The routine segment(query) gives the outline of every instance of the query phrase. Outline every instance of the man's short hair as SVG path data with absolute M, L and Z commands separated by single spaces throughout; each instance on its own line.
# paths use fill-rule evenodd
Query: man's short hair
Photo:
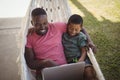
M 46 11 L 42 8 L 35 8 L 34 10 L 33 8 L 31 15 L 32 17 L 40 15 L 47 15 Z

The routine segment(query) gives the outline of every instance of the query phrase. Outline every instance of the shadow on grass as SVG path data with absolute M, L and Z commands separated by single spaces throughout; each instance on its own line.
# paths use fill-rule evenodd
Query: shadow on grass
M 107 80 L 119 80 L 120 68 L 119 69 L 120 61 L 119 59 L 120 55 L 120 40 L 119 36 L 120 38 L 119 32 L 120 34 L 120 22 L 113 22 L 109 20 L 104 18 L 103 16 L 102 19 L 103 17 L 103 21 L 98 21 L 94 15 L 92 15 L 81 3 L 76 0 L 71 0 L 71 1 L 78 9 L 84 13 L 85 17 L 83 17 L 84 21 L 84 25 L 88 31 L 88 32 L 90 35 L 92 39 L 96 45 L 98 49 L 98 51 L 96 55 L 96 57 L 104 75 L 106 79 Z

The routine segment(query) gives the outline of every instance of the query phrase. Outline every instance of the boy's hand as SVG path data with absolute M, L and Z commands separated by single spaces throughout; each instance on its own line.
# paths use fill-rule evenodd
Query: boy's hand
M 92 50 L 94 54 L 95 53 L 97 52 L 97 48 L 96 47 L 93 43 L 89 42 L 88 45 Z
M 80 62 L 85 61 L 80 59 L 77 61 Z

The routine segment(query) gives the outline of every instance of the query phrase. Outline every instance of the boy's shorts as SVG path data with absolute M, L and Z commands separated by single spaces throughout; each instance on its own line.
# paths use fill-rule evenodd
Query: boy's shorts
M 73 58 L 68 60 L 68 62 L 67 60 L 68 64 L 73 63 L 79 62 L 78 61 L 80 57 L 76 57 L 78 58 Z M 89 58 L 88 59 L 88 55 L 85 60 L 85 66 L 91 66 L 92 64 Z

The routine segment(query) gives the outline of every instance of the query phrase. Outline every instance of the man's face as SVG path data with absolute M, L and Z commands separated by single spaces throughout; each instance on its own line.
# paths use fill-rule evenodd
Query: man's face
M 38 16 L 32 17 L 32 24 L 35 28 L 35 32 L 39 35 L 43 35 L 47 33 L 48 28 L 48 24 L 47 15 L 40 15 Z

